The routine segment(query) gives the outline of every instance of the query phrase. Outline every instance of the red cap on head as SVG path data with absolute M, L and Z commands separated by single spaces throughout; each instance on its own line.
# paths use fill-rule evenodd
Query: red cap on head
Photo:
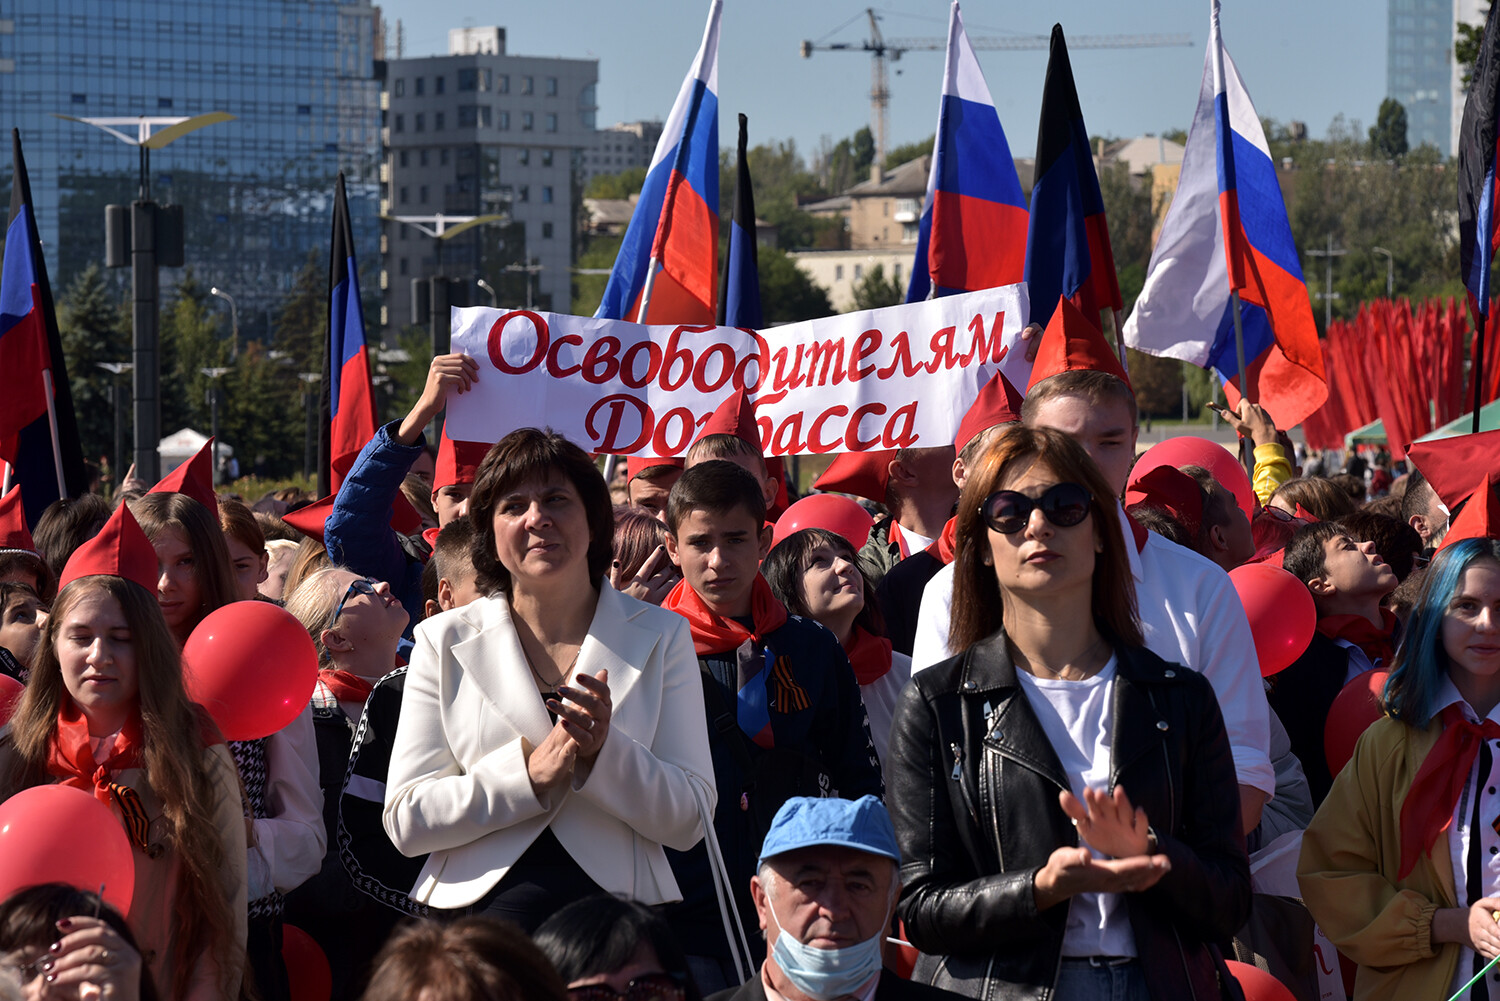
M 816 490 L 850 494 L 868 499 L 877 503 L 884 503 L 889 480 L 889 464 L 897 455 L 897 450 L 875 450 L 862 452 L 846 452 L 838 454 L 823 474 L 814 481 L 813 486 Z
M 715 410 L 697 436 L 694 442 L 710 435 L 725 434 L 734 436 L 753 445 L 758 451 L 763 449 L 753 407 L 743 390 L 737 390 Z
M 181 464 L 147 492 L 177 492 L 193 498 L 203 504 L 208 510 L 217 514 L 217 500 L 213 485 L 212 457 L 215 438 L 211 437 L 193 457 Z
M 312 503 L 285 513 L 281 518 L 284 522 L 305 535 L 324 541 L 324 526 L 333 506 L 333 494 Z
M 1069 371 L 1101 371 L 1113 374 L 1129 385 L 1129 379 L 1117 356 L 1098 328 L 1091 323 L 1067 297 L 1060 297 L 1058 305 L 1042 336 L 1028 386 L 1028 392 L 1045 378 Z
M 647 469 L 662 466 L 670 466 L 679 469 L 683 468 L 684 462 L 681 457 L 633 456 L 629 456 L 626 461 L 627 473 L 627 482 L 634 479 Z
M 433 475 L 433 497 L 442 487 L 458 484 L 473 485 L 478 466 L 491 447 L 488 443 L 449 439 L 445 426 L 440 433 L 439 447 Z
M 1165 509 L 1191 535 L 1195 535 L 1201 530 L 1203 515 L 1203 490 L 1194 478 L 1170 466 L 1156 466 L 1126 486 L 1125 503 L 1127 511 L 1139 505 Z
M 0 499 L 0 550 L 22 550 L 37 553 L 34 541 L 27 526 L 21 495 L 21 487 L 18 483 Z
M 157 555 L 151 542 L 125 504 L 120 504 L 98 535 L 81 544 L 69 558 L 59 581 L 59 589 L 80 578 L 97 575 L 117 576 L 137 583 L 154 595 L 157 589 L 159 574 Z
M 985 431 L 997 425 L 1019 422 L 1021 417 L 1022 396 L 1001 372 L 997 371 L 993 378 L 983 387 L 961 421 L 954 443 L 955 451 L 960 453 L 968 443 Z
M 1446 506 L 1452 509 L 1473 492 L 1476 479 L 1488 472 L 1500 472 L 1500 429 L 1411 444 L 1406 451 L 1414 466 L 1420 471 Z
M 1500 538 L 1500 474 L 1489 472 L 1477 488 L 1470 492 L 1463 507 L 1452 520 L 1448 531 L 1439 549 L 1445 548 L 1455 542 L 1472 538 Z

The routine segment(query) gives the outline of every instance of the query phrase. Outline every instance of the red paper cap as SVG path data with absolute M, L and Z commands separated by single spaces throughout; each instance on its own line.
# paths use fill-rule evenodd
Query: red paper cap
M 983 387 L 961 421 L 954 443 L 955 452 L 961 452 L 966 445 L 976 437 L 990 428 L 998 425 L 1019 422 L 1021 417 L 1022 396 L 1001 372 L 996 372 L 995 376 Z
M 1489 471 L 1479 486 L 1469 494 L 1463 507 L 1453 519 L 1439 549 L 1446 548 L 1451 544 L 1465 539 L 1478 538 L 1500 538 L 1500 475 Z
M 1129 386 L 1129 379 L 1116 354 L 1097 327 L 1091 323 L 1068 298 L 1060 297 L 1058 305 L 1042 336 L 1028 386 L 1028 391 L 1046 378 L 1068 371 L 1101 371 L 1115 375 Z
M 759 428 L 756 422 L 753 408 L 743 390 L 735 390 L 713 413 L 694 441 L 698 441 L 710 435 L 727 434 L 752 444 L 757 451 L 762 450 Z
M 889 480 L 889 464 L 897 454 L 897 450 L 875 450 L 860 452 L 846 452 L 838 454 L 823 474 L 814 481 L 813 486 L 815 490 L 850 494 L 868 499 L 877 503 L 884 504 Z
M 333 507 L 334 495 L 330 495 L 313 503 L 284 514 L 281 519 L 303 534 L 324 542 L 324 527 Z M 411 535 L 421 529 L 421 516 L 401 492 L 397 491 L 392 506 L 392 513 L 389 524 L 398 534 Z
M 37 553 L 35 545 L 26 523 L 21 495 L 21 488 L 19 483 L 0 499 L 0 550 L 20 550 Z
M 213 486 L 212 453 L 215 439 L 211 437 L 193 457 L 180 465 L 147 492 L 178 492 L 199 501 L 211 512 L 217 513 L 217 500 Z
M 1195 479 L 1173 467 L 1163 465 L 1152 468 L 1139 478 L 1128 484 L 1125 493 L 1125 505 L 1128 512 L 1137 504 L 1164 509 L 1191 535 L 1196 535 L 1201 528 L 1203 515 L 1203 491 Z
M 154 547 L 125 504 L 120 504 L 97 535 L 81 544 L 69 558 L 59 581 L 59 589 L 80 578 L 97 575 L 117 576 L 137 583 L 155 595 L 159 578 L 158 560 Z
M 684 460 L 680 457 L 631 456 L 627 458 L 627 482 L 634 479 L 647 469 L 662 466 L 669 466 L 679 469 L 683 468 Z
M 449 439 L 445 426 L 440 433 L 439 447 L 433 477 L 433 497 L 443 487 L 458 484 L 473 485 L 478 466 L 491 447 L 488 443 Z
M 1431 485 L 1438 496 L 1449 509 L 1454 508 L 1475 490 L 1475 482 L 1489 472 L 1500 472 L 1500 429 L 1425 442 L 1417 442 L 1407 446 L 1407 453 L 1412 462 Z

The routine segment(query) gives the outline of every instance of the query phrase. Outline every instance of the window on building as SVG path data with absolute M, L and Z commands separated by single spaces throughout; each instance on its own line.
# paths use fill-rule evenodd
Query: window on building
M 434 131 L 443 131 L 445 128 L 445 112 L 436 112 L 434 115 Z
M 523 203 L 529 202 L 529 185 L 519 185 L 516 190 L 516 201 Z
M 398 274 L 404 276 L 408 274 L 408 270 L 409 262 L 407 258 L 403 257 L 398 259 Z
M 502 110 L 498 112 L 497 121 L 497 130 L 509 130 L 510 126 L 510 112 Z
M 414 87 L 413 92 L 415 96 L 422 96 L 424 93 L 424 78 L 420 77 L 416 77 L 414 80 Z
M 419 187 L 419 203 L 424 205 L 428 203 L 429 197 L 429 188 L 426 184 Z
M 530 149 L 522 147 L 524 148 L 519 149 L 517 155 L 517 163 L 523 166 L 528 165 L 530 161 Z
M 445 93 L 445 76 L 439 75 L 434 78 L 434 93 L 437 95 L 441 95 Z
M 546 113 L 545 118 L 546 131 L 555 133 L 558 129 L 558 117 L 556 113 Z
M 296 114 L 300 116 L 311 116 L 311 106 L 307 104 L 299 104 L 296 108 Z
M 458 68 L 456 75 L 456 89 L 461 92 L 472 92 L 478 90 L 479 78 L 479 72 L 477 68 Z
M 523 95 L 532 95 L 534 92 L 534 77 L 530 75 L 524 75 L 521 79 L 521 88 L 520 93 Z
M 408 167 L 408 151 L 402 150 L 399 154 L 399 163 L 401 168 L 405 168 Z
M 419 151 L 419 165 L 422 167 L 427 167 L 429 162 L 429 153 L 428 149 L 424 148 Z
M 551 239 L 554 235 L 554 224 L 551 222 L 543 222 L 541 225 L 541 237 L 544 239 Z
M 460 127 L 488 127 L 491 122 L 491 108 L 487 105 L 471 106 L 460 107 L 458 111 L 458 123 Z
M 919 229 L 919 223 L 912 222 L 903 224 L 902 233 L 902 243 L 913 243 L 917 242 Z
M 548 76 L 545 82 L 545 92 L 546 96 L 557 96 L 558 92 L 558 78 L 554 76 Z
M 510 78 L 508 74 L 499 74 L 496 78 L 496 85 L 495 92 L 501 94 L 508 94 L 510 90 Z
M 445 166 L 449 164 L 449 151 L 446 147 L 439 150 L 439 159 L 440 165 Z
M 87 95 L 83 93 L 73 93 L 71 96 L 71 102 L 74 104 L 85 104 L 87 101 Z
M 169 110 L 173 108 L 173 98 L 167 97 L 159 97 L 157 105 L 158 109 L 162 109 Z
M 405 78 L 399 78 L 394 81 L 394 96 L 399 97 L 404 97 L 405 93 Z
M 542 151 L 542 165 L 549 167 L 553 165 L 554 159 L 554 151 L 550 149 L 546 149 Z
M 404 132 L 404 115 L 399 113 L 394 116 L 393 132 L 400 133 Z
M 534 114 L 531 112 L 522 112 L 522 123 L 521 127 L 523 131 L 531 131 L 534 127 Z
M 554 190 L 552 186 L 543 186 L 541 190 L 541 199 L 542 203 L 547 204 L 553 203 L 554 197 Z
M 402 186 L 399 190 L 398 202 L 403 205 L 409 203 L 409 188 L 406 186 Z
M 417 113 L 414 117 L 414 131 L 419 132 L 425 131 L 425 113 Z
M 835 272 L 834 277 L 835 281 L 841 281 L 844 276 L 844 269 L 843 265 L 835 265 Z
M 856 263 L 853 267 L 853 277 L 855 281 L 861 280 L 863 276 L 862 271 L 863 273 L 862 265 Z

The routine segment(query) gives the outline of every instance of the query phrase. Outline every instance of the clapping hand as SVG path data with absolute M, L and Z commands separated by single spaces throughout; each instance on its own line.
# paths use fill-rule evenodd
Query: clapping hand
M 1082 802 L 1069 791 L 1059 793 L 1060 805 L 1077 829 L 1081 840 L 1102 854 L 1115 858 L 1125 858 L 1147 855 L 1149 847 L 1149 823 L 1143 810 L 1132 806 L 1122 786 L 1116 786 L 1112 794 L 1085 788 Z
M 545 740 L 527 754 L 527 770 L 534 790 L 539 797 L 574 777 L 576 771 L 587 773 L 607 738 L 612 709 L 607 670 L 601 670 L 596 677 L 581 673 L 575 677 L 573 686 L 559 686 L 556 697 L 547 700 L 546 707 L 558 717 Z

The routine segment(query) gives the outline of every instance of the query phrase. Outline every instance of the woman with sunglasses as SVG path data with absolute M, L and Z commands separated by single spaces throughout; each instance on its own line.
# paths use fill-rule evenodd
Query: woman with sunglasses
M 568 904 L 541 925 L 532 938 L 565 981 L 571 1001 L 702 1001 L 702 997 L 689 971 L 685 954 L 665 919 L 652 910 L 636 902 L 602 894 Z
M 1053 429 L 1012 427 L 991 445 L 966 483 L 958 507 L 952 638 L 962 653 L 915 675 L 898 704 L 891 737 L 887 798 L 904 858 L 900 913 L 910 941 L 923 953 L 914 978 L 975 998 L 1158 1001 L 1231 997 L 1215 942 L 1229 940 L 1249 915 L 1250 881 L 1239 821 L 1235 767 L 1214 692 L 1202 675 L 1163 661 L 1143 647 L 1126 547 L 1104 475 L 1078 444 Z
M 398 647 L 409 616 L 386 582 L 373 581 L 337 565 L 314 572 L 294 591 L 285 608 L 306 627 L 319 656 L 319 678 L 311 700 L 322 795 L 322 817 L 331 843 L 335 843 L 339 820 L 338 806 L 357 729 L 373 684 L 395 668 Z M 349 986 L 361 982 L 371 960 L 371 943 L 385 940 L 401 915 L 356 890 L 336 848 L 319 857 L 321 869 L 287 898 L 287 922 L 308 931 L 328 955 L 333 972 L 335 997 L 344 997 Z

